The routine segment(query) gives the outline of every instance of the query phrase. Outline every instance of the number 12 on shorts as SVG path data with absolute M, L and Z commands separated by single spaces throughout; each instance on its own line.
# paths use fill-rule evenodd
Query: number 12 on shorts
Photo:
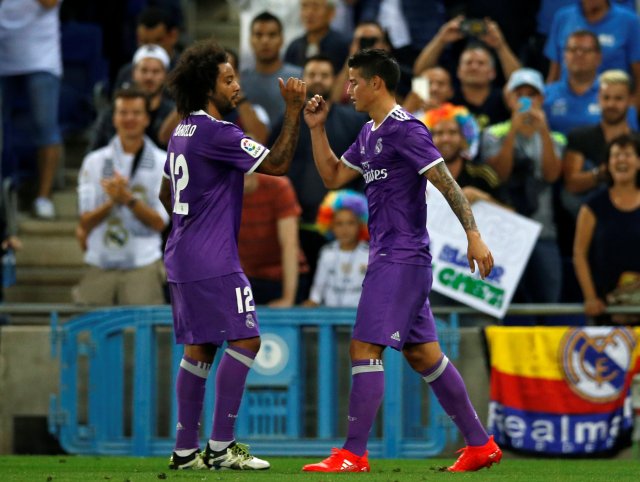
M 253 299 L 253 295 L 250 287 L 245 285 L 244 289 L 241 287 L 235 287 L 236 298 L 238 313 L 250 312 L 255 311 L 255 305 L 252 304 Z

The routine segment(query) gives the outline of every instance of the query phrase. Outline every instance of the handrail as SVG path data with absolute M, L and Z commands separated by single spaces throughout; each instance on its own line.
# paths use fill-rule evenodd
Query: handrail
M 53 304 L 49 303 L 5 303 L 0 305 L 0 313 L 27 315 L 46 315 L 55 312 L 59 315 L 73 315 L 95 310 L 101 308 L 112 308 L 113 306 L 96 307 L 79 305 L 68 303 Z M 584 314 L 584 305 L 577 303 L 563 304 L 512 304 L 507 311 L 507 315 L 561 315 Z M 431 306 L 435 315 L 448 315 L 454 313 L 461 315 L 474 315 L 487 316 L 475 309 L 465 306 Z M 605 314 L 640 314 L 640 305 L 633 306 L 611 306 L 606 309 Z M 295 307 L 303 311 L 309 309 L 304 307 Z

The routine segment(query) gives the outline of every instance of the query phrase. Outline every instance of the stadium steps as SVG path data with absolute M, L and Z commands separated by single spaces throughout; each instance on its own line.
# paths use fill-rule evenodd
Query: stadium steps
M 65 188 L 52 194 L 58 218 L 52 222 L 35 219 L 25 212 L 19 216 L 18 233 L 24 247 L 16 253 L 16 284 L 6 289 L 4 296 L 6 303 L 71 303 L 71 287 L 78 282 L 84 271 L 83 254 L 75 238 L 75 231 L 78 219 L 77 208 L 77 169 L 70 168 L 64 170 Z
M 19 284 L 5 289 L 5 301 L 8 303 L 50 303 L 54 304 L 63 303 L 72 303 L 70 286 L 62 285 L 28 285 Z
M 60 220 L 71 220 L 78 221 L 78 215 L 77 198 L 76 185 L 71 188 L 66 188 L 65 190 L 58 192 L 54 192 L 52 198 L 56 209 L 57 219 Z
M 28 234 L 20 237 L 23 243 L 23 248 L 16 253 L 16 263 L 18 267 L 26 266 L 35 267 L 56 267 L 83 266 L 83 254 L 74 236 L 70 235 L 66 236 L 40 235 Z

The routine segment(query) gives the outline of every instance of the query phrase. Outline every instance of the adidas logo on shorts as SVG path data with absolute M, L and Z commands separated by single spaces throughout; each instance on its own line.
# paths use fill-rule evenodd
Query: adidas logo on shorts
M 391 335 L 390 338 L 396 341 L 400 341 L 400 336 L 399 331 L 397 331 Z

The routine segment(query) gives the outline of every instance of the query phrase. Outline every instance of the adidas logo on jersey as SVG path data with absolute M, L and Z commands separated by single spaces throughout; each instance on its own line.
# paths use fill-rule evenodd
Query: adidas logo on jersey
M 396 341 L 400 341 L 400 336 L 399 331 L 397 331 L 391 335 L 390 338 Z
M 402 110 L 398 106 L 391 112 L 390 117 L 398 121 L 405 121 L 410 120 L 410 118 L 408 114 Z

